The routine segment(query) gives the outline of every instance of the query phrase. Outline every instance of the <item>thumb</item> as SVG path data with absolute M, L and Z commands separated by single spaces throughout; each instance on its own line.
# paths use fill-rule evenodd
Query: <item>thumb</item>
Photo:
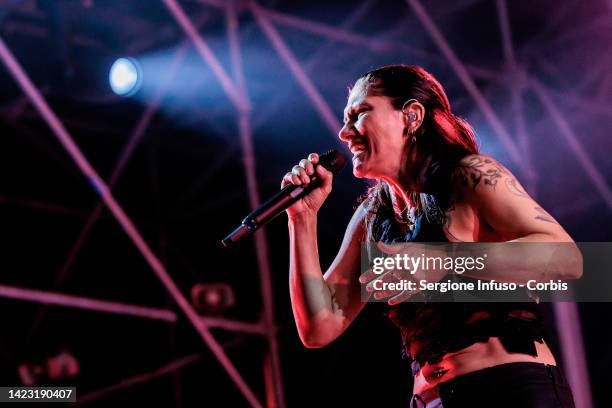
M 330 191 L 331 189 L 332 182 L 333 178 L 333 173 L 321 165 L 318 165 L 315 170 L 317 174 L 321 181 L 321 187 L 325 190 Z
M 395 244 L 388 244 L 384 242 L 378 242 L 377 245 L 380 251 L 387 254 L 396 254 L 400 252 L 401 252 L 401 245 Z

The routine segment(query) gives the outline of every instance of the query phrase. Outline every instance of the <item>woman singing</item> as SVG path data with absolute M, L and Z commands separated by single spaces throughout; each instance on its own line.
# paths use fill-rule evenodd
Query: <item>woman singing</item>
M 332 189 L 332 174 L 320 165 L 315 152 L 302 160 L 283 179 L 282 184 L 308 184 L 313 173 L 321 180 L 321 185 L 288 209 L 290 242 L 290 291 L 293 311 L 300 337 L 306 348 L 323 347 L 342 334 L 365 305 L 361 297 L 361 284 L 370 284 L 377 279 L 398 279 L 391 274 L 379 276 L 361 272 L 361 245 L 365 242 L 517 242 L 530 243 L 573 242 L 562 227 L 528 195 L 510 171 L 490 157 L 479 154 L 473 131 L 467 123 L 453 114 L 443 88 L 431 74 L 417 66 L 394 65 L 376 69 L 359 78 L 350 91 L 339 136 L 352 153 L 353 175 L 377 181 L 350 220 L 338 255 L 324 274 L 321 269 L 317 246 L 317 212 Z M 412 360 L 414 383 L 411 407 L 574 407 L 571 392 L 543 336 L 537 311 L 529 304 L 503 303 L 458 303 L 402 302 L 413 294 L 406 291 L 383 291 L 375 295 L 392 305 L 389 315 L 400 328 L 407 356 Z M 488 276 L 472 276 L 476 278 L 523 282 L 527 274 L 509 273 L 513 267 L 487 268 Z M 563 279 L 579 277 L 580 268 L 553 269 L 554 273 L 547 278 Z

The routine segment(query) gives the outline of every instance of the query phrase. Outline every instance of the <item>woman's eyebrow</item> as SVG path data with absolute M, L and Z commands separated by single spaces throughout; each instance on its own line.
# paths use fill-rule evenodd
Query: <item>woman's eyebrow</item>
M 372 105 L 367 102 L 361 102 L 361 103 L 353 108 L 351 108 L 355 111 L 359 110 L 363 108 L 372 108 Z
M 357 105 L 354 105 L 344 111 L 343 119 L 345 124 L 348 120 L 348 116 L 355 113 L 355 112 L 364 108 L 371 109 L 373 108 L 373 106 L 367 102 L 362 102 Z
M 372 108 L 372 105 L 367 102 L 362 102 L 361 104 L 355 105 L 351 107 L 345 111 L 345 115 L 347 115 L 355 112 L 364 108 L 368 108 L 368 109 Z

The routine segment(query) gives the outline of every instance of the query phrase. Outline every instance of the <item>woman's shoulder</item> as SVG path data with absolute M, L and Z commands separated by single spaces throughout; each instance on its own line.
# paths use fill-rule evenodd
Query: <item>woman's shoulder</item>
M 463 201 L 486 188 L 490 188 L 494 190 L 497 184 L 505 178 L 512 179 L 513 175 L 506 167 L 493 157 L 481 154 L 470 154 L 461 158 L 452 169 L 450 173 L 450 189 L 454 202 Z
M 464 187 L 468 187 L 474 189 L 481 183 L 494 185 L 502 176 L 511 174 L 508 169 L 493 157 L 481 154 L 469 154 L 458 161 L 452 172 L 452 179 L 454 184 Z

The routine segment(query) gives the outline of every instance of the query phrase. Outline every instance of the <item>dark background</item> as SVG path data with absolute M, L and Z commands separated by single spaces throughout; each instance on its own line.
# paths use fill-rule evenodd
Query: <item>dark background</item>
M 6 69 L 0 69 L 0 236 L 1 284 L 175 310 L 181 316 L 176 324 L 1 298 L 3 325 L 0 334 L 0 385 L 20 385 L 16 367 L 25 362 L 40 362 L 66 349 L 79 360 L 80 374 L 70 381 L 81 396 L 133 376 L 154 371 L 184 356 L 196 356 L 191 364 L 89 402 L 89 406 L 141 405 L 180 406 L 247 406 L 245 401 L 110 213 L 104 209 L 71 263 L 66 260 L 99 198 Z M 223 316 L 249 322 L 258 320 L 263 306 L 253 241 L 248 239 L 229 251 L 219 250 L 215 242 L 234 228 L 249 209 L 236 112 L 207 65 L 190 46 L 146 131 L 112 192 L 187 297 L 194 283 L 226 282 L 233 288 L 237 304 Z M 100 176 L 107 181 L 120 155 L 186 37 L 161 1 L 84 0 L 38 1 L 4 1 L 0 6 L 0 36 L 38 87 Z M 387 63 L 420 64 L 437 76 L 448 93 L 454 111 L 475 126 L 483 152 L 497 158 L 515 173 L 545 210 L 554 215 L 576 241 L 609 241 L 612 222 L 610 210 L 534 91 L 528 86 L 522 94 L 529 157 L 538 177 L 532 179 L 513 164 L 495 132 L 406 2 L 398 1 L 269 1 L 259 2 L 264 8 L 389 44 L 388 48 L 371 46 L 365 42 L 334 39 L 277 22 L 275 26 L 339 121 L 349 85 L 364 72 Z M 612 84 L 610 42 L 612 9 L 607 1 L 508 1 L 507 7 L 517 68 L 511 69 L 504 57 L 496 0 L 435 1 L 421 1 L 513 139 L 519 134 L 510 90 L 520 84 L 522 73 L 541 82 L 609 189 L 612 173 L 610 130 Z M 297 336 L 288 295 L 288 241 L 285 215 L 264 229 L 268 240 L 285 394 L 288 406 L 406 406 L 411 387 L 408 363 L 401 360 L 399 332 L 384 317 L 384 305 L 369 305 L 342 337 L 324 349 L 304 349 Z M 309 153 L 340 146 L 243 3 L 238 3 L 240 43 L 249 97 L 259 193 L 263 199 L 277 191 L 283 174 Z M 610 304 L 579 304 L 595 406 L 609 406 L 611 359 Z M 334 191 L 319 214 L 319 249 L 323 269 L 332 261 L 359 196 L 368 186 L 345 171 L 335 180 Z M 217 338 L 261 401 L 265 401 L 262 361 L 267 345 L 262 337 L 214 329 Z M 228 73 L 232 72 L 224 11 L 212 1 L 179 1 Z M 141 62 L 144 75 L 143 89 L 129 99 L 111 94 L 107 72 L 114 58 L 131 55 Z M 543 306 L 553 346 L 560 357 L 551 309 Z

